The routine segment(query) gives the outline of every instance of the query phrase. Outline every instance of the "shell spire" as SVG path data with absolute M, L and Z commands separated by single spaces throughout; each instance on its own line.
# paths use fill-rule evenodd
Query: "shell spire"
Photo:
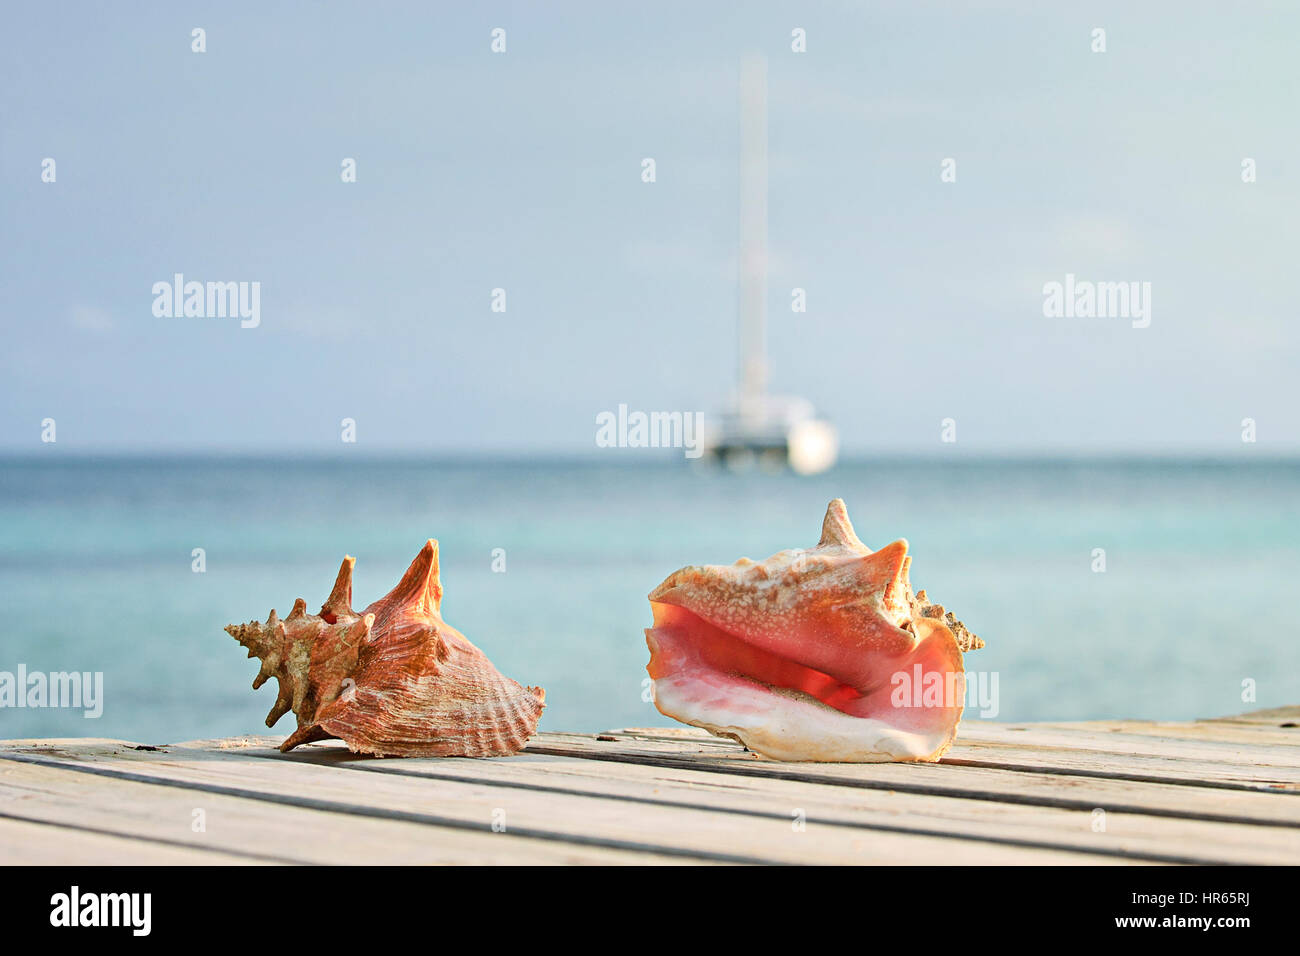
M 524 687 L 499 672 L 482 652 L 440 617 L 441 595 L 437 541 L 430 538 L 393 590 L 359 614 L 351 608 L 354 558 L 345 556 L 333 587 L 318 616 L 309 614 L 301 597 L 283 622 L 273 609 L 266 622 L 227 626 L 226 630 L 262 662 L 254 687 L 275 676 L 280 688 L 266 723 L 270 726 L 292 709 L 299 727 L 280 747 L 286 751 L 302 743 L 340 737 L 354 752 L 404 756 L 494 756 L 518 752 L 534 731 L 544 707 L 545 692 L 539 687 Z

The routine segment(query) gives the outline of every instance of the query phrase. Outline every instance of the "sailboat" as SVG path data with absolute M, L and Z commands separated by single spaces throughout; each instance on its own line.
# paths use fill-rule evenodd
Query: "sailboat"
M 740 246 L 738 316 L 739 369 L 737 390 L 728 409 L 705 425 L 704 441 L 707 457 L 738 471 L 756 465 L 766 470 L 782 470 L 787 467 L 798 474 L 814 474 L 832 467 L 838 455 L 838 435 L 833 425 L 817 416 L 812 403 L 804 398 L 770 395 L 767 390 L 766 327 L 767 265 L 767 70 L 765 57 L 753 54 L 742 59 L 740 87 L 741 126 L 740 133 Z

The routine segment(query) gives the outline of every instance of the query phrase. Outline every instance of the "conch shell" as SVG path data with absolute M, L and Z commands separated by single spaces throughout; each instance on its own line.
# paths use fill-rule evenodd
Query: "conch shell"
M 267 622 L 228 626 L 226 630 L 263 663 L 252 687 L 259 688 L 270 676 L 278 679 L 279 693 L 265 723 L 270 727 L 292 709 L 299 727 L 279 748 L 285 752 L 302 743 L 340 737 L 353 752 L 399 756 L 496 756 L 518 752 L 534 731 L 544 706 L 545 693 L 540 687 L 524 687 L 501 674 L 478 648 L 442 620 L 437 541 L 429 539 L 394 589 L 359 614 L 351 609 L 354 557 L 345 556 L 331 594 L 317 616 L 307 614 L 304 599 L 297 599 L 290 614 L 282 621 L 272 609 Z
M 963 709 L 965 678 L 962 652 L 984 645 L 945 609 L 910 591 L 908 543 L 900 539 L 873 553 L 856 537 L 842 499 L 829 504 L 816 548 L 781 551 L 759 564 L 744 558 L 731 566 L 690 566 L 674 572 L 650 594 L 655 626 L 646 630 L 656 707 L 665 715 L 739 741 L 752 750 L 772 759 L 861 762 L 938 760 L 953 742 Z

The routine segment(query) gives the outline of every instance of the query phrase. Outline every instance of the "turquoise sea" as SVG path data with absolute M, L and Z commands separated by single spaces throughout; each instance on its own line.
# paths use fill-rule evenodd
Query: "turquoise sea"
M 698 471 L 678 461 L 613 462 L 187 458 L 0 459 L 0 671 L 103 671 L 104 714 L 92 720 L 73 710 L 0 708 L 0 736 L 111 736 L 152 743 L 262 731 L 275 688 L 250 689 L 256 666 L 222 629 L 225 624 L 287 611 L 300 595 L 313 611 L 324 600 L 345 552 L 357 557 L 355 604 L 362 606 L 389 590 L 428 536 L 441 541 L 445 618 L 481 647 L 506 674 L 548 690 L 542 729 L 587 731 L 669 722 L 642 700 L 649 590 L 685 563 L 722 563 L 815 544 L 827 501 L 843 496 L 861 538 L 873 548 L 905 536 L 913 549 L 912 582 L 955 611 L 988 645 L 967 657 L 968 670 L 997 672 L 999 719 L 1195 718 L 1300 702 L 1300 645 L 1291 622 L 1300 573 L 1300 462 L 864 460 L 812 478 Z M 194 548 L 205 549 L 206 571 L 192 571 Z M 505 572 L 493 571 L 493 549 L 505 549 Z M 1093 571 L 1097 547 L 1105 550 L 1105 573 Z M 1255 700 L 1243 700 L 1243 681 L 1254 681 Z M 275 731 L 291 732 L 291 715 Z

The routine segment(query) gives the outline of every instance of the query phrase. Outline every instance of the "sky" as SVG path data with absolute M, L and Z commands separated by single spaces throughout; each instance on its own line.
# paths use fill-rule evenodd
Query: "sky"
M 837 425 L 847 454 L 936 452 L 949 417 L 962 453 L 1268 455 L 1300 452 L 1300 349 L 1294 263 L 1300 208 L 1300 127 L 1294 54 L 1300 11 L 1294 4 L 1120 3 L 832 3 L 332 3 L 7 4 L 0 19 L 0 445 L 3 453 L 327 452 L 341 448 L 343 418 L 354 420 L 357 451 L 561 455 L 595 452 L 596 415 L 612 409 L 715 411 L 735 382 L 739 62 L 748 51 L 767 56 L 769 91 L 769 349 L 773 390 L 807 397 Z M 260 283 L 260 320 L 154 315 L 154 283 L 186 280 Z M 1150 283 L 1150 319 L 1044 315 L 1045 283 L 1083 281 Z M 791 311 L 792 289 L 806 289 L 807 312 Z M 42 443 L 43 419 L 56 420 L 57 443 Z M 344 159 L 356 160 L 356 182 L 341 181 Z M 206 52 L 192 51 L 194 27 L 205 30 Z M 493 29 L 505 30 L 505 53 L 491 50 Z M 1255 421 L 1257 442 L 1241 441 L 1245 418 Z M 506 290 L 505 312 L 492 311 L 493 289 Z M 655 159 L 655 182 L 642 181 L 643 159 Z M 792 50 L 793 30 L 805 31 L 806 52 Z

